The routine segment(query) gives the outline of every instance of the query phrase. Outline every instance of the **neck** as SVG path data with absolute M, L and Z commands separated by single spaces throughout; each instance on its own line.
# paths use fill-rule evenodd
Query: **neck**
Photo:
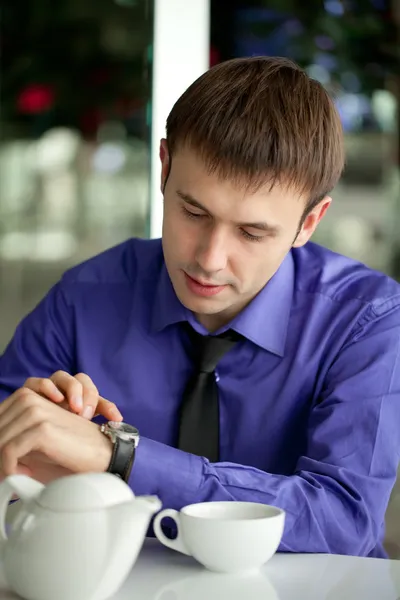
M 209 314 L 205 314 L 195 313 L 195 316 L 198 322 L 206 328 L 209 333 L 213 333 L 231 322 L 243 309 L 243 307 L 239 309 L 231 307 L 231 308 L 226 310 L 219 313 Z
M 206 328 L 209 333 L 213 333 L 223 326 L 227 324 L 227 320 L 218 318 L 220 315 L 213 315 L 195 314 L 196 320 L 202 325 Z

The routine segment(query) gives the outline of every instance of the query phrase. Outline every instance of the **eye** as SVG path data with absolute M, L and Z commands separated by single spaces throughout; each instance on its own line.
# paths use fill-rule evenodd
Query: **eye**
M 189 218 L 196 219 L 206 216 L 207 215 L 195 213 L 188 210 L 186 207 L 182 206 L 182 211 L 185 216 Z
M 264 238 L 264 236 L 256 236 L 249 233 L 247 231 L 242 229 L 241 232 L 241 233 L 247 240 L 255 242 L 261 242 Z

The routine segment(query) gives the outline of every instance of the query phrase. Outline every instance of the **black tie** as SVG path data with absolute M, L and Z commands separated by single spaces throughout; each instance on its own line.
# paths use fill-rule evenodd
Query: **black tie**
M 232 330 L 218 336 L 203 336 L 197 333 L 193 328 L 189 326 L 189 333 L 197 355 L 196 370 L 190 379 L 184 393 L 180 411 L 180 419 L 178 439 L 178 448 L 190 453 L 206 457 L 212 462 L 219 462 L 219 412 L 218 389 L 215 377 L 215 369 L 219 361 L 242 337 Z

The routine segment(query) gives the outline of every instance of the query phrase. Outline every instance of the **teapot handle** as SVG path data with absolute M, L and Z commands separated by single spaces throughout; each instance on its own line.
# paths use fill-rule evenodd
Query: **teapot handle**
M 6 513 L 12 497 L 15 493 L 19 497 L 20 501 L 25 502 L 36 498 L 41 492 L 45 486 L 41 483 L 25 475 L 16 474 L 6 477 L 0 484 L 0 549 L 8 539 L 6 531 Z

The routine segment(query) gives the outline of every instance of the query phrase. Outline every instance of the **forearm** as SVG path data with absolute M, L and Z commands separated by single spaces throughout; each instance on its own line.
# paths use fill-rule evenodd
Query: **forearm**
M 188 504 L 211 501 L 248 501 L 274 505 L 286 510 L 285 532 L 280 547 L 280 551 L 331 553 L 366 555 L 375 547 L 379 537 L 379 530 L 371 518 L 367 507 L 354 487 L 358 482 L 362 488 L 363 480 L 340 469 L 341 481 L 337 479 L 340 470 L 324 465 L 324 473 L 318 472 L 320 465 L 316 464 L 314 471 L 302 471 L 292 476 L 274 475 L 249 467 L 228 463 L 211 464 L 202 458 L 188 454 L 148 439 L 141 439 L 130 483 L 135 494 L 158 494 L 165 508 L 179 509 Z

